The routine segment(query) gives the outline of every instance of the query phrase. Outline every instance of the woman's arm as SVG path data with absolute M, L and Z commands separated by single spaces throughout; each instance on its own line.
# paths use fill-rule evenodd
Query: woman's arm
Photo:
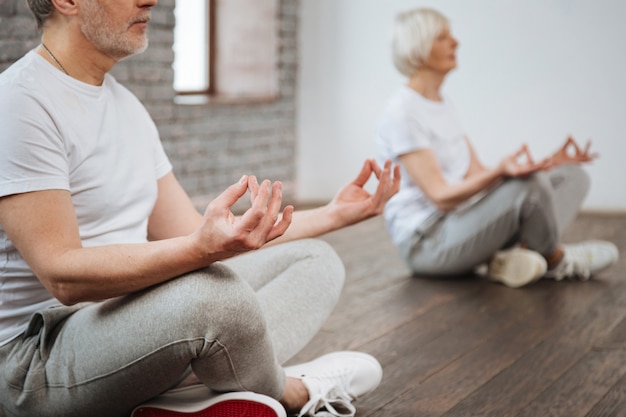
M 466 138 L 466 142 L 469 150 L 470 158 L 470 163 L 465 178 L 470 177 L 475 175 L 488 169 L 483 164 L 478 157 L 476 152 L 473 146 L 470 141 Z
M 518 151 L 505 157 L 495 168 L 485 168 L 479 161 L 473 148 L 470 143 L 470 163 L 465 178 L 457 183 L 448 183 L 443 176 L 439 163 L 434 153 L 429 149 L 424 149 L 401 155 L 399 158 L 410 177 L 439 210 L 446 212 L 452 210 L 471 197 L 505 177 L 512 177 L 525 176 L 542 168 L 533 162 L 526 146 L 522 146 Z M 527 161 L 519 161 L 525 157 Z

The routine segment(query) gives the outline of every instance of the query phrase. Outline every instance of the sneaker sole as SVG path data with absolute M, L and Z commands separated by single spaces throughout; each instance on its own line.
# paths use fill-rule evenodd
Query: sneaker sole
M 157 399 L 137 407 L 130 417 L 286 417 L 286 412 L 279 402 L 270 397 L 250 392 L 237 392 L 219 395 L 210 399 L 191 402 L 187 400 L 177 402 L 170 398 Z
M 592 239 L 575 244 L 567 244 L 563 246 L 566 248 L 569 246 L 576 246 L 580 245 L 595 246 L 593 245 L 601 246 L 603 249 L 602 250 L 605 254 L 603 263 L 594 265 L 595 266 L 589 268 L 590 273 L 592 276 L 599 273 L 612 266 L 619 260 L 619 250 L 616 245 L 611 242 L 607 241 L 597 240 Z M 595 261 L 595 258 L 591 263 L 592 265 Z
M 496 258 L 490 263 L 490 267 L 488 273 L 490 279 L 501 283 L 512 288 L 519 288 L 537 280 L 543 276 L 547 270 L 547 262 L 542 256 L 535 252 L 529 250 L 518 248 L 496 254 Z

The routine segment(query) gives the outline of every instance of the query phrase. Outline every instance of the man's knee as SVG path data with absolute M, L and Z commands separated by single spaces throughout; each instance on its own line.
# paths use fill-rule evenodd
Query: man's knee
M 210 267 L 187 274 L 172 280 L 156 291 L 162 290 L 161 306 L 171 316 L 167 323 L 176 326 L 180 326 L 200 335 L 205 334 L 213 338 L 218 338 L 230 333 L 237 329 L 237 333 L 244 333 L 251 337 L 261 337 L 266 330 L 264 318 L 255 293 L 245 281 L 234 274 L 229 268 L 217 262 Z
M 319 280 L 324 280 L 319 284 L 331 292 L 338 295 L 343 287 L 345 279 L 345 268 L 343 262 L 332 246 L 325 241 L 318 239 L 307 239 L 297 242 L 301 245 L 301 250 L 313 258 L 314 263 L 318 266 L 318 269 L 323 269 L 323 273 L 319 273 Z

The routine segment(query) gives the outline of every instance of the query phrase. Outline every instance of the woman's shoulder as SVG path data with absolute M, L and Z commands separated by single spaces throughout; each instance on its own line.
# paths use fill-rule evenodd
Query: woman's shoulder
M 419 108 L 419 104 L 417 98 L 412 94 L 410 89 L 404 87 L 396 90 L 388 99 L 385 108 L 385 112 L 386 114 L 395 118 L 402 118 L 406 117 L 416 110 L 416 104 Z
M 391 95 L 385 107 L 384 116 L 397 121 L 402 121 L 423 122 L 427 124 L 430 119 L 441 117 L 442 113 L 447 113 L 453 106 L 450 100 L 446 100 L 439 102 L 426 99 L 417 92 L 406 86 L 403 86 Z

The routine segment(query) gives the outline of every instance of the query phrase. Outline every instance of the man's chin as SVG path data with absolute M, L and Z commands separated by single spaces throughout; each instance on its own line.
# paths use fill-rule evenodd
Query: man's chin
M 118 61 L 122 61 L 123 60 L 131 57 L 138 54 L 145 52 L 149 45 L 149 43 L 147 39 L 142 45 L 137 47 L 138 48 L 130 49 L 128 50 L 123 53 L 120 53 L 118 57 Z

